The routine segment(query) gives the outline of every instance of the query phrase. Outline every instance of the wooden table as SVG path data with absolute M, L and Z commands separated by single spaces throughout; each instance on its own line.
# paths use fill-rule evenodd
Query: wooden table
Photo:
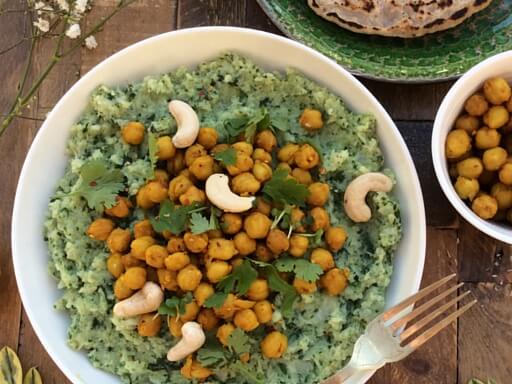
M 371 384 L 399 384 L 466 383 L 471 377 L 494 378 L 499 384 L 510 384 L 512 380 L 512 248 L 487 237 L 476 230 L 458 216 L 443 195 L 435 178 L 429 149 L 433 117 L 440 103 L 452 83 L 441 83 L 430 85 L 401 85 L 364 80 L 363 83 L 374 93 L 395 120 L 406 141 L 413 156 L 423 188 L 428 224 L 427 254 L 423 281 L 424 285 L 455 272 L 479 300 L 479 304 L 454 325 L 445 330 L 427 345 L 402 362 L 386 366 L 373 377 Z M 33 106 L 27 113 L 33 118 L 41 119 L 78 78 L 106 57 L 132 43 L 159 33 L 181 28 L 209 25 L 225 25 L 242 26 L 280 33 L 263 13 L 254 0 L 140 0 L 114 18 L 96 37 L 100 46 L 94 51 L 83 49 L 61 63 L 43 85 Z M 35 120 L 18 120 L 0 140 L 0 153 L 4 154 L 0 166 L 0 217 L 0 346 L 8 345 L 18 351 L 24 367 L 38 366 L 46 383 L 69 383 L 48 356 L 36 337 L 24 312 L 18 295 L 11 262 L 10 241 L 10 219 L 16 184 L 23 160 L 40 123 Z M 0 78 L 2 86 L 0 97 L 0 112 L 5 113 L 8 103 L 13 97 L 28 49 L 26 43 L 0 58 Z M 0 50 L 22 37 L 27 22 L 20 13 L 0 17 Z M 86 20 L 87 25 L 108 12 L 116 2 L 112 0 L 96 0 L 93 11 Z M 37 52 L 33 70 L 34 74 L 49 56 L 49 50 L 43 45 Z M 8 8 L 24 7 L 24 0 L 7 0 Z

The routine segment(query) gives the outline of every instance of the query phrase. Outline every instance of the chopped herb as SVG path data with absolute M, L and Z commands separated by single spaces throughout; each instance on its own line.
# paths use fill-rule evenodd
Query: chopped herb
M 276 129 L 284 132 L 288 130 L 287 126 L 288 124 L 286 120 L 284 119 L 271 118 L 271 126 Z
M 227 276 L 217 284 L 217 288 L 223 292 L 228 293 L 233 291 L 241 295 L 245 294 L 248 290 L 250 286 L 256 279 L 258 275 L 257 271 L 253 268 L 250 262 L 246 259 L 238 266 L 237 266 L 231 274 Z
M 322 237 L 324 233 L 324 229 L 319 229 L 314 233 L 310 233 L 312 234 L 306 233 L 298 233 L 299 236 L 302 236 L 311 238 L 310 242 L 310 246 L 313 247 L 317 247 L 321 245 L 322 243 Z
M 192 294 L 190 292 L 181 298 L 176 296 L 171 298 L 167 299 L 162 303 L 158 309 L 158 314 L 172 316 L 170 317 L 175 317 L 183 314 L 187 311 L 185 307 L 188 303 L 192 302 L 193 298 Z
M 273 264 L 279 272 L 294 272 L 297 278 L 310 282 L 313 282 L 319 279 L 323 272 L 322 268 L 317 264 L 313 263 L 308 260 L 300 258 L 293 258 L 285 257 L 277 260 Z
M 214 155 L 215 160 L 219 161 L 226 167 L 230 165 L 235 165 L 237 160 L 237 153 L 235 149 L 231 147 L 223 151 L 219 152 Z
M 165 231 L 169 231 L 175 235 L 181 234 L 186 228 L 188 224 L 189 215 L 207 208 L 200 206 L 196 203 L 190 205 L 177 207 L 169 200 L 165 200 L 161 203 L 158 217 L 150 217 L 150 221 L 155 231 L 161 233 Z
M 263 189 L 264 194 L 275 203 L 289 205 L 296 205 L 303 206 L 309 194 L 308 188 L 304 185 L 299 183 L 295 180 L 288 177 L 288 172 L 283 169 L 278 169 L 273 173 L 272 177 L 265 185 Z
M 289 217 L 293 208 L 293 206 L 286 204 L 282 210 L 275 208 L 273 208 L 271 212 L 272 214 L 275 218 L 272 223 L 271 225 L 271 229 L 273 229 L 277 227 L 281 221 L 285 222 L 285 221 L 289 224 L 290 220 L 285 220 L 287 216 Z
M 266 382 L 261 378 L 259 378 L 251 371 L 248 368 L 244 363 L 240 361 L 237 361 L 230 365 L 230 368 L 236 371 L 246 379 L 249 383 L 254 384 L 263 384 Z
M 124 177 L 121 171 L 117 169 L 108 169 L 106 162 L 101 159 L 92 159 L 83 164 L 79 172 L 80 176 L 78 187 L 73 193 L 79 195 L 86 200 L 89 208 L 100 211 L 104 208 L 110 208 L 115 204 L 117 194 L 124 189 L 123 183 Z
M 205 332 L 206 336 L 206 340 L 204 345 L 197 351 L 197 360 L 204 366 L 209 367 L 213 366 L 217 368 L 225 364 L 228 360 L 227 351 L 220 343 L 216 337 L 214 332 Z
M 200 234 L 208 231 L 209 229 L 209 223 L 208 219 L 203 216 L 202 214 L 196 212 L 191 214 L 190 219 L 190 229 L 193 234 Z
M 228 348 L 233 352 L 239 356 L 250 351 L 251 346 L 250 342 L 250 338 L 241 328 L 237 328 L 228 336 Z
M 228 293 L 224 292 L 217 292 L 210 296 L 204 303 L 204 307 L 207 308 L 220 308 L 224 303 L 228 295 Z
M 254 117 L 249 120 L 245 129 L 245 141 L 252 143 L 255 135 L 258 130 L 263 130 L 269 128 L 270 124 L 270 117 L 266 109 L 261 109 Z
M 158 160 L 157 153 L 158 152 L 157 139 L 155 134 L 149 131 L 148 136 L 148 152 L 150 161 L 153 169 L 155 168 Z

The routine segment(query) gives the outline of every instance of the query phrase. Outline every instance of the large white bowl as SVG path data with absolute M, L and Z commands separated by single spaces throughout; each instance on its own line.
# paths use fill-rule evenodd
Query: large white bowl
M 482 86 L 486 79 L 498 76 L 504 77 L 508 80 L 512 81 L 512 50 L 489 58 L 474 67 L 460 78 L 452 87 L 443 100 L 435 119 L 431 143 L 434 168 L 439 182 L 445 194 L 458 213 L 479 230 L 494 238 L 512 245 L 512 226 L 484 220 L 477 215 L 463 202 L 457 194 L 450 179 L 445 151 L 445 143 L 448 132 L 452 129 L 455 121 L 463 109 L 465 101 Z
M 378 120 L 378 133 L 388 166 L 396 172 L 398 183 L 395 193 L 401 203 L 404 235 L 396 255 L 395 269 L 387 295 L 387 304 L 391 305 L 417 291 L 423 271 L 426 237 L 425 215 L 421 190 L 414 166 L 406 146 L 394 124 L 384 109 L 363 85 L 350 74 L 328 58 L 303 45 L 282 37 L 253 30 L 225 27 L 205 27 L 162 34 L 135 44 L 110 57 L 93 69 L 77 82 L 56 105 L 40 129 L 28 153 L 19 181 L 14 207 L 12 227 L 13 260 L 19 289 L 27 314 L 39 339 L 58 366 L 73 383 L 118 383 L 118 379 L 91 366 L 85 354 L 71 350 L 66 344 L 66 334 L 69 321 L 66 313 L 53 310 L 53 304 L 61 295 L 54 280 L 47 274 L 48 253 L 43 237 L 43 224 L 48 203 L 58 180 L 63 174 L 67 160 L 65 149 L 70 127 L 80 116 L 92 91 L 100 84 L 119 84 L 136 81 L 149 74 L 159 74 L 183 65 L 193 66 L 227 51 L 235 51 L 245 55 L 267 69 L 283 70 L 287 67 L 295 67 L 307 76 L 342 96 L 350 108 L 360 112 L 372 112 Z M 353 383 L 363 383 L 371 376 L 371 372 L 356 378 Z

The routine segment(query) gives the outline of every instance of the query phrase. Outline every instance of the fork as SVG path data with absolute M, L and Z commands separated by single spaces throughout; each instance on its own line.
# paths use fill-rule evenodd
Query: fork
M 368 324 L 364 334 L 356 342 L 351 359 L 345 367 L 333 376 L 326 380 L 321 384 L 341 384 L 356 374 L 381 368 L 387 363 L 399 361 L 407 356 L 426 342 L 459 317 L 478 301 L 473 300 L 434 324 L 419 335 L 413 336 L 419 331 L 423 329 L 471 292 L 467 291 L 444 304 L 440 305 L 440 301 L 458 290 L 464 283 L 460 283 L 444 291 L 410 312 L 406 312 L 407 309 L 429 294 L 452 280 L 457 274 L 452 274 L 421 290 L 380 315 Z M 431 312 L 419 320 L 419 316 L 431 308 Z M 413 324 L 404 330 L 405 326 L 412 320 L 418 320 Z

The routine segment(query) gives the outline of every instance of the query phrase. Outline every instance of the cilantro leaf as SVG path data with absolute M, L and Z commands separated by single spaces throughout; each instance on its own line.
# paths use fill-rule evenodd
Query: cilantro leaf
M 274 262 L 274 265 L 278 271 L 283 272 L 294 272 L 297 278 L 310 282 L 313 282 L 319 279 L 323 272 L 322 268 L 317 264 L 313 263 L 308 260 L 299 258 L 294 258 L 284 257 L 286 258 L 281 258 Z
M 321 245 L 323 241 L 322 242 L 322 237 L 325 231 L 321 228 L 314 233 L 298 233 L 299 236 L 307 237 L 311 238 L 310 243 L 310 247 L 317 247 Z
M 231 165 L 235 165 L 237 160 L 237 153 L 235 149 L 231 147 L 223 151 L 219 152 L 214 155 L 214 159 L 221 162 L 225 167 Z
M 193 298 L 190 292 L 181 298 L 176 296 L 171 298 L 167 299 L 162 303 L 158 309 L 158 314 L 167 315 L 173 317 L 184 314 L 186 310 L 185 306 L 192 301 Z
M 266 129 L 270 127 L 270 118 L 269 114 L 266 109 L 261 109 L 249 120 L 246 126 L 245 131 L 245 141 L 252 143 L 255 135 L 258 130 L 262 130 Z
M 300 206 L 304 205 L 305 201 L 309 194 L 307 186 L 299 183 L 295 180 L 288 177 L 288 172 L 283 169 L 278 169 L 273 173 L 272 178 L 264 184 L 263 193 L 270 199 L 279 204 L 298 205 Z
M 150 217 L 150 221 L 155 231 L 161 233 L 165 231 L 169 231 L 175 235 L 181 234 L 187 227 L 189 216 L 191 213 L 206 209 L 205 207 L 201 207 L 196 203 L 189 205 L 177 207 L 169 200 L 165 200 L 161 203 L 158 217 Z
M 224 303 L 229 293 L 225 292 L 216 292 L 207 299 L 204 303 L 204 307 L 207 308 L 220 308 Z
M 197 352 L 197 358 L 201 365 L 209 367 L 213 366 L 217 368 L 221 366 L 226 364 L 228 360 L 227 350 L 221 345 L 216 336 L 214 332 L 205 331 L 206 340 L 204 344 Z
M 254 384 L 264 384 L 265 382 L 263 379 L 259 378 L 250 370 L 248 368 L 245 364 L 240 361 L 236 361 L 228 367 L 236 371 L 246 379 L 249 383 Z
M 83 164 L 79 172 L 80 176 L 78 187 L 73 193 L 79 195 L 86 200 L 89 208 L 100 211 L 104 208 L 110 208 L 115 204 L 117 195 L 124 187 L 123 183 L 124 177 L 122 173 L 119 169 L 108 169 L 105 161 L 101 159 L 92 159 Z
M 239 356 L 250 351 L 251 346 L 250 342 L 250 338 L 241 328 L 237 328 L 228 336 L 228 348 Z
M 191 214 L 190 219 L 190 229 L 193 234 L 200 234 L 208 231 L 209 229 L 209 221 L 201 214 L 196 212 Z
M 150 161 L 153 169 L 154 169 L 157 163 L 158 159 L 157 152 L 158 152 L 157 139 L 155 134 L 149 131 L 148 136 L 148 152 Z
M 258 275 L 257 271 L 253 268 L 249 261 L 245 260 L 238 266 L 237 266 L 231 274 L 227 276 L 217 284 L 217 288 L 227 293 L 234 291 L 241 295 L 245 294 L 248 290 L 250 286 L 256 279 Z

